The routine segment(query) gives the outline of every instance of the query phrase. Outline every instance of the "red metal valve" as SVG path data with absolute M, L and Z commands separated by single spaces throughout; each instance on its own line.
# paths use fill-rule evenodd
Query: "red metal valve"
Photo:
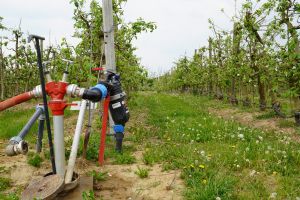
M 64 82 L 50 82 L 46 84 L 46 91 L 48 95 L 49 95 L 51 99 L 48 104 L 51 110 L 53 115 L 63 115 L 65 109 L 68 105 L 64 99 L 65 94 L 66 95 L 68 83 Z

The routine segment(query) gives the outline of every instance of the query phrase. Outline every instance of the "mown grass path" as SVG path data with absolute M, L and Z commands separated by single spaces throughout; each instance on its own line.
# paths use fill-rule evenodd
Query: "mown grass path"
M 161 163 L 164 170 L 177 169 L 181 170 L 181 176 L 186 183 L 185 198 L 190 199 L 266 199 L 274 198 L 279 199 L 300 199 L 300 145 L 292 140 L 288 135 L 265 131 L 244 126 L 232 120 L 221 119 L 208 112 L 208 107 L 211 103 L 208 98 L 185 95 L 176 95 L 152 93 L 141 93 L 131 98 L 130 107 L 135 110 L 148 113 L 147 119 L 142 126 L 131 127 L 129 131 L 131 135 L 128 139 L 144 146 L 143 160 L 145 164 L 151 165 L 155 163 Z
M 104 171 L 114 175 L 100 184 L 106 187 L 109 183 L 112 187 L 107 190 L 100 189 L 95 191 L 97 200 L 109 190 L 108 195 L 120 193 L 123 198 L 125 189 L 130 197 L 142 197 L 139 199 L 159 199 L 163 196 L 170 200 L 175 196 L 180 200 L 182 197 L 173 191 L 183 192 L 183 198 L 196 200 L 207 199 L 300 199 L 300 146 L 298 142 L 292 139 L 291 135 L 276 131 L 265 131 L 241 125 L 234 118 L 226 120 L 209 113 L 211 107 L 223 108 L 207 98 L 188 95 L 175 95 L 150 92 L 136 93 L 128 100 L 132 116 L 130 121 L 127 125 L 123 154 L 114 153 L 114 139 L 108 136 L 106 152 L 106 167 L 102 169 L 89 162 L 83 168 L 77 165 L 80 170 L 89 173 L 92 169 L 99 173 Z M 17 109 L 1 113 L 0 118 L 1 141 L 5 142 L 19 131 L 34 110 Z M 97 114 L 89 147 L 88 160 L 97 160 L 101 123 Z M 6 196 L 11 191 L 17 191 L 18 195 L 25 185 L 18 181 L 13 183 L 13 188 L 0 188 L 0 199 L 19 199 L 15 196 Z M 141 179 L 136 172 L 138 167 L 149 170 L 149 177 Z M 66 147 L 70 147 L 71 136 L 74 131 L 74 123 L 66 128 L 70 134 L 66 140 Z M 0 166 L 0 175 L 8 174 L 14 171 Z M 69 123 L 76 120 L 76 114 L 68 111 Z M 177 180 L 176 174 L 180 174 L 185 184 L 184 190 L 181 182 Z M 126 180 L 123 190 L 118 190 L 121 180 Z M 23 165 L 27 166 L 25 156 L 22 160 L 14 159 Z M 28 139 L 34 144 L 34 133 Z M 7 162 L 7 158 L 3 156 L 2 163 Z M 0 186 L 6 183 L 4 179 L 0 181 Z M 35 126 L 31 133 L 37 131 Z M 49 162 L 44 162 L 49 168 Z M 151 188 L 146 184 L 151 182 Z M 155 179 L 162 176 L 162 180 Z M 82 152 L 79 148 L 79 157 Z M 43 165 L 40 170 L 45 170 Z M 153 185 L 151 181 L 157 181 Z

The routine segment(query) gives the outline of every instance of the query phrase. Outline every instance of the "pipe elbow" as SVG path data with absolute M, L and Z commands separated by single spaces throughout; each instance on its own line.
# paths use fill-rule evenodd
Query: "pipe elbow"
M 8 145 L 5 150 L 5 154 L 8 156 L 15 156 L 21 154 L 25 154 L 23 155 L 27 154 L 28 150 L 28 143 L 25 141 L 23 140 L 18 143 L 12 144 L 10 144 Z
M 104 85 L 100 84 L 97 84 L 96 86 L 90 89 L 86 89 L 83 93 L 82 98 L 88 100 L 92 101 L 93 102 L 98 102 L 105 98 L 106 97 L 108 92 L 107 93 L 107 89 Z

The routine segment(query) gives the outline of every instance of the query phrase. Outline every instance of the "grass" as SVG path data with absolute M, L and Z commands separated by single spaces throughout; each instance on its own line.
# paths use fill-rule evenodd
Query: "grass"
M 89 173 L 90 175 L 91 176 L 92 176 L 94 180 L 99 181 L 103 181 L 107 179 L 108 173 L 109 172 L 97 172 L 94 170 Z
M 22 129 L 23 127 L 28 121 L 35 111 L 34 107 L 33 109 L 21 110 L 7 110 L 0 113 L 0 139 L 9 139 L 14 136 L 18 135 L 18 134 Z M 34 141 L 36 137 L 35 136 L 37 132 L 38 129 L 37 122 L 31 129 L 26 138 L 26 139 L 30 141 Z
M 26 156 L 28 156 L 27 159 L 27 163 L 32 166 L 39 168 L 40 167 L 42 162 L 43 162 L 43 160 L 40 156 L 39 154 L 30 153 Z
M 147 178 L 149 175 L 149 169 L 145 168 L 138 167 L 137 171 L 135 171 L 136 176 L 137 175 L 142 179 Z
M 82 194 L 82 199 L 85 200 L 96 200 L 96 198 L 94 193 L 91 189 L 90 191 L 84 191 Z
M 295 129 L 296 125 L 294 120 L 282 119 L 284 120 L 280 120 L 279 123 L 279 127 L 282 128 L 289 128 L 294 127 Z
M 4 191 L 9 188 L 11 187 L 11 180 L 8 178 L 6 178 L 0 177 L 0 192 L 3 191 Z
M 263 131 L 243 126 L 232 120 L 223 120 L 211 114 L 207 111 L 208 106 L 214 106 L 217 102 L 205 97 L 197 97 L 189 95 L 177 95 L 149 93 L 139 93 L 128 105 L 136 112 L 143 109 L 148 109 L 148 118 L 143 126 L 134 127 L 129 130 L 132 134 L 129 139 L 137 144 L 143 142 L 145 149 L 143 156 L 144 163 L 150 165 L 161 162 L 164 170 L 177 169 L 181 171 L 181 176 L 187 185 L 184 195 L 186 199 L 214 199 L 218 197 L 222 199 L 267 199 L 276 192 L 278 199 L 294 199 L 300 196 L 299 180 L 300 176 L 300 146 L 287 135 Z M 253 170 L 257 173 L 250 177 Z
M 190 95 L 177 95 L 150 93 L 140 93 L 132 96 L 129 103 L 129 107 L 135 114 L 139 112 L 147 113 L 146 119 L 133 121 L 134 125 L 126 129 L 131 135 L 125 135 L 125 141 L 130 141 L 130 144 L 124 142 L 124 150 L 122 154 L 114 152 L 115 142 L 113 137 L 107 137 L 105 157 L 115 164 L 130 164 L 136 161 L 132 154 L 136 149 L 136 145 L 144 146 L 143 162 L 147 165 L 161 164 L 165 171 L 175 169 L 181 171 L 181 177 L 184 181 L 186 186 L 184 193 L 185 199 L 214 199 L 218 198 L 225 199 L 268 199 L 276 193 L 277 199 L 295 199 L 300 196 L 300 145 L 294 141 L 287 134 L 263 131 L 240 125 L 234 121 L 221 119 L 208 112 L 208 107 L 213 107 L 221 109 L 229 107 L 225 104 L 219 104 L 221 101 L 213 101 L 206 97 L 198 97 Z M 6 120 L 0 120 L 0 138 L 8 139 L 19 131 L 27 121 L 34 111 L 15 110 L 11 112 L 1 112 L 0 117 Z M 87 159 L 96 161 L 98 157 L 99 141 L 99 132 L 96 131 L 92 133 L 87 154 Z M 85 192 L 85 199 L 93 199 L 93 193 Z M 136 173 L 146 176 L 143 168 Z M 101 180 L 105 175 L 94 173 Z M 38 158 L 33 158 L 33 163 L 40 163 Z M 97 129 L 101 126 L 101 122 L 97 119 Z M 291 124 L 285 122 L 280 126 L 286 126 Z M 0 199 L 5 199 L 4 195 L 0 193 Z M 82 152 L 82 140 L 79 154 Z M 13 120 L 15 124 L 9 123 Z M 268 118 L 268 115 L 261 118 Z
M 276 113 L 272 111 L 268 112 L 267 112 L 260 115 L 256 116 L 256 119 L 260 119 L 258 120 L 264 119 L 268 119 L 276 117 Z
M 20 199 L 17 194 L 13 193 L 8 194 L 4 194 L 0 193 L 0 199 L 3 200 L 19 200 Z

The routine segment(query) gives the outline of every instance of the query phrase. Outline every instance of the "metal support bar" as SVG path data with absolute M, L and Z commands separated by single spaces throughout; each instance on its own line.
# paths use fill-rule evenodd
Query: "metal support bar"
M 55 160 L 54 156 L 54 152 L 52 138 L 51 130 L 49 113 L 47 99 L 45 87 L 45 81 L 43 69 L 42 58 L 40 44 L 40 40 L 45 40 L 45 38 L 38 36 L 34 35 L 30 35 L 28 39 L 28 43 L 29 42 L 33 39 L 35 40 L 35 48 L 36 46 L 38 65 L 40 78 L 42 93 L 43 100 L 45 112 L 46 123 L 48 135 L 48 140 L 50 152 L 50 159 L 51 161 L 53 174 L 56 174 Z
M 45 120 L 45 116 L 43 113 L 42 116 L 41 114 L 39 118 L 38 129 L 38 134 L 37 138 L 36 151 L 38 153 L 40 153 L 42 149 L 42 143 L 43 135 Z
M 24 127 L 23 128 L 18 135 L 20 138 L 24 139 L 25 137 L 28 133 L 31 128 L 37 120 L 42 113 L 43 115 L 44 110 L 43 112 L 43 108 L 39 107 L 38 106 L 35 112 Z

